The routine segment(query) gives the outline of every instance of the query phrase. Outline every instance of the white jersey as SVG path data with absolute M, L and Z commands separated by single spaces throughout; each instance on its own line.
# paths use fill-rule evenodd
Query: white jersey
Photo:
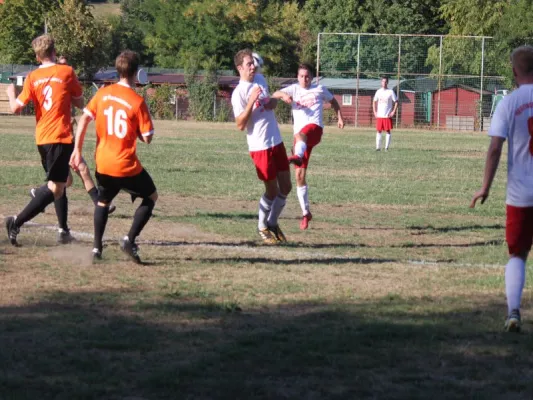
M 294 122 L 294 133 L 296 134 L 300 132 L 304 126 L 311 124 L 315 124 L 323 128 L 323 109 L 324 101 L 331 102 L 334 96 L 330 93 L 328 89 L 321 85 L 311 84 L 309 88 L 304 88 L 297 83 L 280 90 L 283 92 L 291 96 L 293 100 L 291 105 Z
M 388 118 L 393 109 L 394 104 L 397 100 L 396 93 L 391 89 L 387 89 L 381 88 L 376 91 L 373 101 L 378 102 L 377 109 L 377 113 L 376 118 Z
M 498 105 L 491 121 L 488 135 L 508 139 L 508 174 L 506 204 L 518 207 L 528 207 L 533 206 L 533 149 L 532 139 L 533 129 L 533 84 L 522 85 L 504 98 Z
M 253 82 L 241 81 L 233 91 L 231 100 L 235 118 L 245 111 L 250 96 L 250 92 L 254 87 L 259 86 L 262 92 L 253 107 L 252 113 L 247 124 L 247 140 L 249 151 L 258 151 L 271 148 L 281 143 L 282 139 L 275 115 L 273 110 L 266 110 L 263 105 L 268 103 L 270 99 L 268 88 L 265 78 L 261 74 L 256 74 L 254 78 Z

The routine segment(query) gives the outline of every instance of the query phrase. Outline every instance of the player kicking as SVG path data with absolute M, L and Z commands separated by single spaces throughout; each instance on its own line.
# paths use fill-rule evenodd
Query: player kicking
M 533 46 L 522 46 L 515 49 L 511 55 L 512 70 L 518 87 L 498 104 L 489 129 L 490 142 L 485 165 L 482 188 L 474 194 L 470 207 L 474 208 L 478 199 L 483 204 L 487 198 L 500 160 L 504 141 L 508 138 L 508 160 L 506 206 L 506 238 L 510 257 L 505 269 L 505 282 L 508 312 L 504 329 L 510 332 L 520 332 L 521 326 L 520 305 L 525 279 L 525 264 L 532 245 L 533 233 L 533 143 L 531 137 L 533 131 Z
M 308 192 L 308 186 L 306 180 L 306 173 L 312 149 L 320 143 L 323 132 L 323 107 L 324 101 L 329 102 L 336 113 L 338 120 L 337 126 L 342 129 L 344 125 L 343 119 L 339 104 L 332 94 L 323 86 L 312 83 L 312 71 L 310 66 L 306 64 L 300 64 L 298 68 L 298 82 L 276 92 L 271 96 L 280 99 L 291 105 L 294 123 L 294 155 L 289 158 L 290 162 L 294 164 L 296 169 L 297 195 L 303 214 L 300 224 L 300 229 L 305 230 L 312 218 L 309 205 Z
M 33 40 L 32 45 L 37 61 L 42 65 L 37 69 L 30 72 L 26 78 L 21 94 L 15 98 L 15 89 L 13 85 L 8 86 L 7 92 L 12 112 L 16 113 L 22 110 L 30 101 L 34 102 L 36 117 L 36 142 L 46 174 L 47 184 L 35 189 L 34 195 L 28 204 L 18 215 L 5 218 L 5 224 L 10 242 L 13 246 L 18 246 L 17 237 L 21 226 L 44 210 L 47 205 L 54 202 L 59 225 L 59 231 L 58 242 L 67 243 L 72 240 L 67 222 L 68 212 L 68 202 L 65 188 L 69 173 L 69 159 L 73 149 L 71 117 L 71 104 L 81 109 L 83 105 L 82 89 L 74 71 L 70 66 L 55 64 L 56 54 L 53 38 L 48 35 L 42 35 Z
M 148 108 L 143 98 L 132 89 L 135 83 L 135 78 L 139 65 L 139 55 L 131 51 L 124 51 L 117 57 L 115 65 L 120 78 L 118 83 L 100 89 L 89 102 L 78 124 L 74 149 L 70 161 L 71 166 L 77 170 L 82 163 L 82 149 L 87 127 L 91 120 L 95 120 L 96 126 L 97 144 L 95 153 L 96 167 L 95 175 L 98 185 L 98 200 L 94 214 L 94 237 L 93 260 L 100 260 L 102 256 L 103 237 L 109 214 L 109 205 L 121 189 L 132 194 L 132 198 L 139 197 L 143 200 L 137 209 L 128 235 L 119 240 L 121 250 L 137 263 L 141 263 L 135 241 L 150 218 L 158 196 L 153 180 L 141 164 L 136 154 L 136 144 L 137 138 L 148 144 L 152 141 L 154 129 Z
M 278 224 L 278 219 L 286 203 L 286 199 L 291 190 L 290 169 L 286 151 L 273 110 L 277 104 L 277 100 L 270 98 L 268 88 L 264 80 L 255 80 L 256 68 L 251 50 L 246 49 L 238 52 L 233 59 L 240 76 L 240 82 L 234 90 L 232 96 L 232 104 L 237 126 L 241 130 L 247 130 L 247 139 L 250 155 L 256 168 L 257 176 L 265 184 L 265 192 L 259 201 L 258 229 L 261 238 L 265 244 L 274 244 L 287 241 Z

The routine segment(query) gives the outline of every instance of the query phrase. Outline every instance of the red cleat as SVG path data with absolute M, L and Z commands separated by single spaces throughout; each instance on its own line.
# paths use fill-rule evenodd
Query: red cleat
M 300 224 L 300 229 L 302 230 L 306 230 L 308 227 L 309 222 L 312 220 L 312 215 L 309 211 L 309 213 L 303 216 L 301 221 Z
M 301 166 L 303 162 L 302 158 L 296 155 L 293 155 L 289 157 L 288 158 L 290 164 L 294 164 L 296 166 Z

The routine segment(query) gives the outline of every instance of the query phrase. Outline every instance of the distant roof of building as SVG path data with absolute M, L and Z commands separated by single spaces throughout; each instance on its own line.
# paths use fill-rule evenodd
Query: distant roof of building
M 338 90 L 368 90 L 375 91 L 381 88 L 381 79 L 361 79 L 357 80 L 356 78 L 324 78 L 319 78 L 319 83 L 328 88 L 333 90 L 337 89 Z M 398 80 L 394 79 L 389 79 L 388 88 L 393 89 L 398 86 Z

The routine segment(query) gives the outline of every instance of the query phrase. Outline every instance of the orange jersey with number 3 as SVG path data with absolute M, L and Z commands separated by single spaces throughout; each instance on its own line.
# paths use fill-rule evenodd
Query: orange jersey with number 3
M 27 105 L 30 101 L 34 102 L 36 118 L 36 144 L 72 143 L 71 107 L 73 98 L 79 98 L 83 95 L 81 86 L 72 67 L 66 65 L 52 64 L 45 64 L 28 74 L 24 83 L 23 89 L 17 99 L 17 103 L 22 106 Z
M 101 174 L 117 177 L 135 176 L 141 172 L 143 168 L 136 154 L 137 135 L 149 136 L 154 133 L 153 123 L 147 105 L 142 97 L 126 84 L 118 83 L 100 89 L 85 108 L 84 112 L 95 120 L 96 124 L 97 145 L 95 154 L 96 170 Z

